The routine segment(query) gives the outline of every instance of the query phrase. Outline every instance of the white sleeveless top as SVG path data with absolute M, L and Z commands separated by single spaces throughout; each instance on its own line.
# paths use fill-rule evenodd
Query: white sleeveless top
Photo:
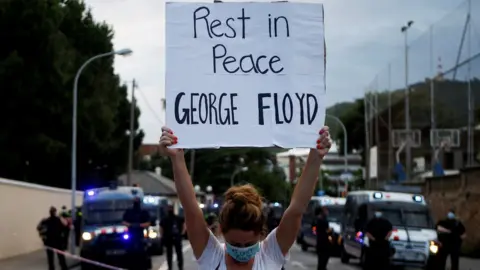
M 260 270 L 281 269 L 286 262 L 287 256 L 283 255 L 276 238 L 276 228 L 267 237 L 265 240 L 260 243 L 260 250 L 255 256 L 252 270 Z M 215 269 L 222 270 L 226 270 L 225 255 L 225 244 L 219 242 L 217 238 L 210 232 L 210 235 L 208 243 L 205 249 L 200 257 L 197 261 L 200 270 L 210 270 Z

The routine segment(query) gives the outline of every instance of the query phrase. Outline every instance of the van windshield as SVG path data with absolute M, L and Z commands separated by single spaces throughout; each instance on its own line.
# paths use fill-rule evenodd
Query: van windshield
M 406 227 L 413 228 L 430 229 L 434 227 L 433 220 L 426 206 L 422 206 L 407 204 L 397 204 L 393 205 L 377 205 L 374 210 L 382 212 L 382 216 L 390 221 L 394 227 Z
M 341 222 L 342 220 L 344 207 L 332 206 L 327 206 L 328 214 L 327 218 L 329 222 Z

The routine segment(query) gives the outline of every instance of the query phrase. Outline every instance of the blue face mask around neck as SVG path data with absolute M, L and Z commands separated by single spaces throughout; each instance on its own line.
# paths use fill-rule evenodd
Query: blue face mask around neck
M 231 245 L 227 242 L 226 243 L 226 250 L 229 255 L 236 261 L 244 263 L 244 262 L 248 262 L 249 260 L 253 258 L 260 249 L 260 247 L 259 243 L 257 243 L 251 246 L 247 247 L 238 247 Z
M 449 212 L 447 215 L 447 218 L 450 219 L 455 219 L 455 214 L 453 212 Z

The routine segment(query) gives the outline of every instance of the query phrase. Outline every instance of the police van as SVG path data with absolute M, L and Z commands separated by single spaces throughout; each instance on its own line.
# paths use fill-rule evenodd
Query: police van
M 316 218 L 315 213 L 315 209 L 322 206 L 326 207 L 328 211 L 328 218 L 330 230 L 329 240 L 333 245 L 334 249 L 334 253 L 339 253 L 341 244 L 341 225 L 346 199 L 326 196 L 316 197 L 318 196 L 313 196 L 308 205 L 302 221 L 302 228 L 297 238 L 297 242 L 301 247 L 303 251 L 307 251 L 311 247 L 316 247 L 316 227 L 312 226 L 314 223 Z
M 122 225 L 124 213 L 128 209 L 132 208 L 132 203 L 135 196 L 143 199 L 144 195 L 143 190 L 138 187 L 118 187 L 114 184 L 109 187 L 93 189 L 85 192 L 82 209 L 82 232 L 81 236 L 80 253 L 81 257 L 94 261 L 128 269 L 134 255 L 138 265 L 145 262 L 145 269 L 149 269 L 151 265 L 151 259 L 146 250 L 148 247 L 148 243 L 147 239 L 157 235 L 145 231 L 145 239 L 141 239 L 145 244 L 145 251 L 140 254 L 134 251 L 131 237 L 126 226 Z M 81 263 L 82 270 L 91 269 L 97 269 L 97 266 L 87 263 Z M 140 255 L 143 259 L 139 260 Z
M 435 227 L 431 214 L 423 196 L 418 194 L 380 191 L 356 191 L 348 193 L 344 210 L 344 220 L 342 223 L 343 244 L 341 252 L 341 259 L 342 263 L 348 263 L 350 258 L 359 258 L 362 265 L 365 261 L 365 248 L 369 245 L 365 230 L 367 222 L 373 218 L 375 212 L 380 211 L 383 217 L 390 221 L 394 227 L 390 240 L 392 245 L 395 250 L 392 260 L 392 264 L 397 266 L 418 267 L 426 269 L 431 267 L 435 257 L 439 249 Z

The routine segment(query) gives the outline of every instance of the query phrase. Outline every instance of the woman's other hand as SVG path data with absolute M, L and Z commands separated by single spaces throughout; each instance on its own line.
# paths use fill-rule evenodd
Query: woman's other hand
M 319 137 L 316 143 L 317 143 L 316 146 L 317 151 L 320 157 L 323 158 L 329 151 L 332 143 L 329 132 L 329 128 L 328 126 L 324 126 L 319 132 Z
M 179 155 L 183 155 L 183 149 L 179 149 L 169 148 L 167 147 L 174 145 L 178 143 L 178 139 L 174 134 L 172 130 L 167 127 L 162 127 L 162 134 L 160 140 L 160 148 L 159 150 L 162 155 L 170 157 L 175 157 Z

